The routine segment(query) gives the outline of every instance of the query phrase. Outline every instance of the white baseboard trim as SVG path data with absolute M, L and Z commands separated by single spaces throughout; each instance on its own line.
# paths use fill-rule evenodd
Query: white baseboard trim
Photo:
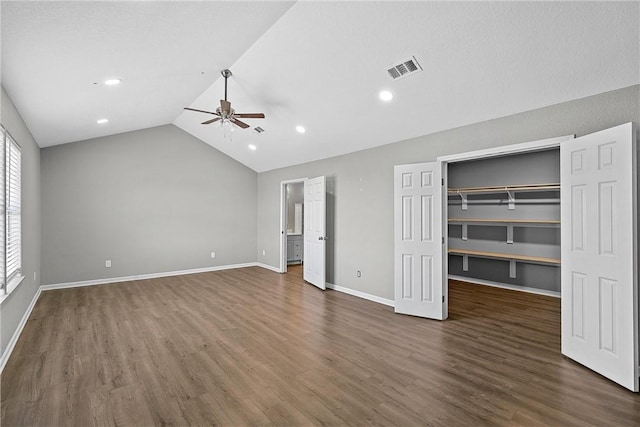
M 41 293 L 41 288 L 40 286 L 31 301 L 12 336 L 5 350 L 0 358 L 0 374 L 2 373 L 5 367 L 24 328 Z
M 55 289 L 60 289 L 98 285 L 105 284 L 118 283 L 137 280 L 141 280 L 166 277 L 193 274 L 249 267 L 257 266 L 257 263 L 253 262 L 251 263 L 247 263 L 210 267 L 198 268 L 194 269 L 174 271 L 137 275 L 108 278 L 92 280 L 44 285 L 39 287 L 43 291 Z
M 389 306 L 394 307 L 394 301 L 366 293 L 330 283 L 326 281 L 326 288 L 361 298 L 378 303 Z M 279 269 L 275 267 L 266 264 L 258 263 L 257 266 L 273 271 L 277 273 L 281 273 Z
M 326 285 L 327 288 L 361 298 L 392 307 L 395 305 L 393 300 L 391 300 L 348 288 L 330 283 L 327 282 Z
M 512 290 L 515 290 L 529 293 L 550 296 L 559 298 L 561 297 L 561 293 L 557 291 L 546 290 L 523 286 L 514 285 L 480 279 L 470 278 L 462 276 L 450 275 L 448 277 L 449 279 L 477 284 L 495 287 Z
M 257 263 L 257 266 L 263 268 L 270 270 L 277 273 L 281 273 L 280 269 L 267 264 L 261 263 Z

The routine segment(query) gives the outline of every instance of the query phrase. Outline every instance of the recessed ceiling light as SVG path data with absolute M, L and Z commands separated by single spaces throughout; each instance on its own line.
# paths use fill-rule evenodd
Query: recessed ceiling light
M 306 132 L 306 129 L 302 126 L 298 125 L 297 127 L 296 125 L 296 131 L 302 134 Z
M 251 144 L 250 145 L 249 143 L 248 148 L 251 150 L 255 151 L 258 148 L 255 145 Z
M 123 82 L 122 81 L 121 79 L 109 79 L 104 81 L 104 84 L 110 86 L 115 85 L 117 85 Z
M 384 101 L 389 101 L 393 99 L 393 95 L 390 91 L 384 90 L 379 93 L 379 95 L 380 99 Z
M 98 119 L 97 122 L 99 124 L 105 124 L 109 122 L 109 120 L 105 118 L 101 119 Z

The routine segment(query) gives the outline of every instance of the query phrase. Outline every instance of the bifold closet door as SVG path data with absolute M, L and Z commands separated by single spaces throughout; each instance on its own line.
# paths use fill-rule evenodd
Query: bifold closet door
M 425 163 L 395 166 L 394 173 L 394 298 L 395 312 L 442 320 L 447 318 L 447 311 L 445 277 L 443 273 L 443 212 L 442 167 L 440 162 Z
M 561 143 L 561 230 L 562 300 L 561 309 L 562 353 L 578 362 L 633 391 L 638 391 L 638 329 L 636 185 L 636 152 L 635 129 L 632 123 L 619 126 Z

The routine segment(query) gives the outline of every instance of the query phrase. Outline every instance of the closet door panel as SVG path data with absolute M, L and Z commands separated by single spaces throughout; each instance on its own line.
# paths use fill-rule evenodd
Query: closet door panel
M 638 318 L 636 186 L 636 151 L 635 130 L 632 123 L 623 125 L 563 143 L 561 147 L 562 285 L 562 352 L 569 357 L 633 391 L 638 391 Z
M 447 315 L 445 297 L 445 274 L 443 274 L 443 196 L 441 180 L 441 164 L 436 162 L 428 163 L 396 166 L 394 184 L 394 269 L 394 296 L 395 312 L 437 319 L 445 319 Z

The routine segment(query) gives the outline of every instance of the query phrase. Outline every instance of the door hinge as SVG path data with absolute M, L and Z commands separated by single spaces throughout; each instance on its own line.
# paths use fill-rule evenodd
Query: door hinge
M 445 242 L 445 240 L 443 236 L 442 238 L 442 244 L 446 243 Z
M 441 185 L 444 186 L 444 178 L 441 178 Z
M 442 303 L 446 302 L 445 301 L 445 297 L 443 294 L 442 299 Z

